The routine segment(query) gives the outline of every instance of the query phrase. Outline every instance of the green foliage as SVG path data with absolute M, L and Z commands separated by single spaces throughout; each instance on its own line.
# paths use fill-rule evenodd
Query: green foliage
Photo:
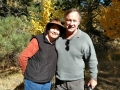
M 27 24 L 28 24 L 25 18 L 26 17 L 19 17 L 21 18 L 10 16 L 9 17 L 0 19 L 0 61 L 4 60 L 5 59 L 13 59 L 16 54 L 20 53 L 25 47 L 27 45 L 30 38 L 30 33 L 29 35 L 28 29 L 29 29 Z
M 57 0 L 56 4 L 54 5 L 56 5 L 56 9 L 60 9 L 67 10 L 71 8 L 79 8 L 77 9 L 81 8 L 81 3 L 83 3 L 79 0 Z
M 26 5 L 30 5 L 33 0 L 20 0 L 21 3 Z

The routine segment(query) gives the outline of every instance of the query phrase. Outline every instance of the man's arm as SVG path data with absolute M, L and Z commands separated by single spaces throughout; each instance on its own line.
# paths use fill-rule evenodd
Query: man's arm
M 95 50 L 94 46 L 92 42 L 92 41 L 91 39 L 90 50 L 90 54 L 88 64 L 91 78 L 89 82 L 88 81 L 88 86 L 92 86 L 91 87 L 93 90 L 97 84 L 97 80 L 98 68 L 97 69 L 98 62 Z

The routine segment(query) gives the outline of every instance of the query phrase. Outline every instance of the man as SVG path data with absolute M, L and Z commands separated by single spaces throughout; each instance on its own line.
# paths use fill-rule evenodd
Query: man
M 89 83 L 88 81 L 88 86 L 92 86 L 91 87 L 93 90 L 97 84 L 97 72 L 98 74 L 97 66 L 98 62 L 96 56 L 96 55 L 93 44 L 89 36 L 84 32 L 79 29 L 78 26 L 80 24 L 81 18 L 79 11 L 76 9 L 71 9 L 67 11 L 64 18 L 65 18 L 65 23 L 66 31 L 65 31 L 66 33 L 60 37 L 59 38 L 56 42 L 56 47 L 58 54 L 57 70 L 56 73 L 56 90 L 84 90 L 84 72 L 85 64 L 84 60 L 85 58 L 88 62 L 90 72 L 90 76 L 91 76 Z
M 55 41 L 59 36 L 61 32 L 62 34 L 62 30 L 64 30 L 64 28 L 59 19 L 52 19 L 46 26 L 46 28 L 45 33 L 42 34 L 32 38 L 30 42 L 26 48 L 21 54 L 19 58 L 19 62 L 22 70 L 22 74 L 24 75 L 24 90 L 50 90 L 51 86 L 51 81 L 54 75 L 56 68 L 57 57 L 57 53 L 55 47 Z

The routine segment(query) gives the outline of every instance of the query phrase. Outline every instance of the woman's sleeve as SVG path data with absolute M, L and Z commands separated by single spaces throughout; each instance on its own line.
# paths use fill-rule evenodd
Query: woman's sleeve
M 20 55 L 20 57 L 18 59 L 20 65 L 21 71 L 22 69 L 22 74 L 24 74 L 28 61 L 28 59 L 32 57 L 39 49 L 38 42 L 36 38 L 33 38 L 28 45 Z

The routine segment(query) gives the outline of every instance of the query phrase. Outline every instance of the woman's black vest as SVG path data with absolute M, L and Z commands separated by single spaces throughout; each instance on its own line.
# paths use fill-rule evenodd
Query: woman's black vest
M 35 55 L 30 58 L 29 58 L 28 62 L 24 75 L 25 78 L 34 82 L 41 83 L 45 83 L 51 81 L 55 73 L 57 60 L 57 55 L 55 47 L 55 43 L 51 44 L 48 41 L 44 35 L 45 34 L 39 35 L 33 38 L 36 38 L 38 42 L 39 46 L 40 49 L 37 51 Z

